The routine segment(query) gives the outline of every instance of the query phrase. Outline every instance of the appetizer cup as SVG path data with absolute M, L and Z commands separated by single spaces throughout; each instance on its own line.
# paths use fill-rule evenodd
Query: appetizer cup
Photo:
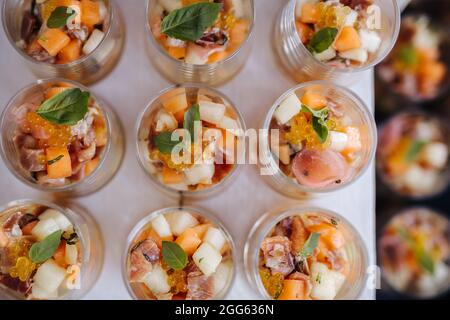
M 378 254 L 384 281 L 390 289 L 403 295 L 419 298 L 434 298 L 450 289 L 450 268 L 448 264 L 450 256 L 450 222 L 446 217 L 428 208 L 420 207 L 406 209 L 394 215 L 385 226 L 378 242 Z
M 133 229 L 128 237 L 126 250 L 123 259 L 123 277 L 130 295 L 135 299 L 146 300 L 195 300 L 224 299 L 235 277 L 235 250 L 234 243 L 230 235 L 220 222 L 210 213 L 197 209 L 181 207 L 158 210 L 150 214 L 139 222 Z
M 298 81 L 303 82 L 309 80 L 331 80 L 343 84 L 347 84 L 355 82 L 362 71 L 368 70 L 382 61 L 390 51 L 395 43 L 398 35 L 400 23 L 400 11 L 396 1 L 388 0 L 361 1 L 364 5 L 355 7 L 354 2 L 343 0 L 339 2 L 316 0 L 290 0 L 281 13 L 275 32 L 275 46 L 282 64 L 292 75 Z M 314 28 L 326 31 L 332 29 L 333 33 L 322 34 L 318 32 L 314 33 Z M 325 42 L 327 37 L 335 36 Z M 368 6 L 371 2 L 374 6 Z
M 247 278 L 251 286 L 255 288 L 264 299 L 277 299 L 281 300 L 340 299 L 350 300 L 357 299 L 364 289 L 368 264 L 367 252 L 360 236 L 351 224 L 341 216 L 333 212 L 317 208 L 292 208 L 282 211 L 274 211 L 264 214 L 255 224 L 251 230 L 244 249 L 244 261 Z
M 124 40 L 123 26 L 114 1 L 90 0 L 49 0 L 39 3 L 34 0 L 4 0 L 2 18 L 5 31 L 10 43 L 17 51 L 34 74 L 41 78 L 60 77 L 88 84 L 95 82 L 104 77 L 116 64 L 122 51 Z M 47 23 L 56 9 L 68 6 L 71 13 L 76 12 L 74 18 L 67 18 L 66 24 L 48 27 Z
M 387 121 L 380 129 L 377 156 L 377 172 L 382 181 L 393 191 L 405 197 L 416 199 L 422 199 L 436 196 L 446 189 L 450 181 L 450 166 L 449 161 L 450 139 L 450 133 L 447 125 L 438 118 L 418 112 L 399 113 Z
M 228 81 L 240 71 L 248 57 L 251 50 L 250 39 L 253 28 L 255 11 L 253 0 L 227 0 L 223 2 L 222 9 L 215 23 L 205 31 L 202 37 L 196 41 L 184 41 L 170 37 L 160 31 L 163 18 L 177 10 L 192 4 L 197 5 L 194 1 L 166 0 L 147 0 L 147 9 L 148 49 L 151 60 L 160 73 L 173 83 L 201 83 L 216 86 Z
M 310 193 L 321 193 L 334 191 L 343 188 L 356 180 L 365 172 L 374 156 L 376 148 L 376 126 L 372 115 L 361 99 L 345 88 L 325 81 L 318 81 L 305 83 L 294 87 L 279 98 L 269 111 L 264 121 L 263 127 L 268 136 L 260 137 L 260 173 L 273 188 L 283 194 L 295 198 L 301 198 Z
M 29 186 L 42 191 L 54 192 L 69 196 L 80 196 L 94 192 L 106 184 L 114 175 L 120 166 L 124 149 L 124 145 L 121 127 L 113 111 L 101 100 L 89 93 L 87 88 L 72 81 L 61 79 L 39 80 L 18 92 L 10 101 L 4 110 L 0 120 L 1 139 L 0 144 L 0 153 L 10 171 L 21 181 Z M 63 108 L 56 113 L 49 112 L 47 107 L 57 102 L 61 107 L 71 99 L 78 99 L 75 106 Z M 73 118 L 73 122 L 63 122 Z
M 94 220 L 83 210 L 76 207 L 72 209 L 41 200 L 17 200 L 0 209 L 0 251 L 2 258 L 0 265 L 0 299 L 80 299 L 92 288 L 99 276 L 103 265 L 103 244 L 101 234 Z
M 239 162 L 245 152 L 245 126 L 242 116 L 229 99 L 221 93 L 213 89 L 197 85 L 183 85 L 170 87 L 161 92 L 155 99 L 150 102 L 138 120 L 137 129 L 137 151 L 139 162 L 151 179 L 162 191 L 175 196 L 182 194 L 190 197 L 203 198 L 220 192 L 227 186 L 238 172 Z M 178 144 L 179 138 L 183 136 L 183 141 Z M 188 130 L 189 137 L 184 136 Z M 173 147 L 166 148 L 172 143 Z M 186 143 L 187 138 L 191 139 Z

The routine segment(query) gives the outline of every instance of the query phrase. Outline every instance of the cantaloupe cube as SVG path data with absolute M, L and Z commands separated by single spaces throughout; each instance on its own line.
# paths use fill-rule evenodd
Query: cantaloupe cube
M 310 91 L 306 91 L 304 95 L 301 98 L 301 102 L 305 105 L 311 108 L 316 109 L 321 109 L 325 107 L 327 105 L 328 101 L 326 97 L 318 93 Z
M 95 115 L 93 124 L 95 135 L 96 141 L 96 145 L 97 147 L 101 147 L 106 145 L 108 140 L 108 134 L 106 124 L 104 117 L 103 117 L 99 115 Z
M 176 171 L 167 167 L 164 167 L 162 173 L 162 181 L 167 184 L 178 184 L 184 182 L 184 176 L 183 174 Z
M 49 0 L 45 1 L 37 1 L 38 3 L 41 2 L 41 7 L 40 11 L 43 21 L 47 21 L 49 17 L 50 17 L 52 13 L 57 7 L 61 7 L 63 6 L 68 7 L 72 5 L 75 1 L 73 0 Z
M 58 58 L 64 63 L 69 63 L 75 61 L 80 58 L 81 52 L 81 48 L 82 44 L 81 40 L 77 39 L 72 39 L 69 44 L 62 49 L 58 54 Z
M 169 55 L 170 55 L 174 58 L 178 60 L 184 59 L 184 58 L 186 55 L 186 47 L 177 47 L 169 46 L 168 51 Z
M 225 60 L 228 56 L 230 54 L 226 51 L 219 51 L 221 52 L 216 52 L 209 56 L 208 61 L 210 64 Z
M 184 112 L 188 107 L 188 105 L 186 93 L 186 89 L 184 88 L 176 88 L 174 89 L 169 91 L 164 94 L 160 97 L 161 102 L 166 110 L 166 111 L 170 112 L 175 115 L 178 112 Z
M 277 300 L 304 300 L 308 298 L 305 293 L 306 293 L 305 282 L 300 280 L 290 279 L 285 279 L 283 282 L 283 287 L 280 295 Z
M 361 41 L 358 33 L 356 29 L 352 27 L 347 26 L 343 28 L 342 29 L 341 31 L 338 35 L 334 43 L 333 47 L 338 51 L 342 52 L 347 51 L 352 49 L 356 49 L 361 47 Z
M 232 46 L 238 46 L 243 43 L 246 39 L 248 34 L 249 28 L 249 22 L 246 20 L 237 20 L 230 32 L 230 42 Z
M 45 97 L 45 99 L 49 99 L 58 94 L 69 88 L 67 87 L 51 87 L 47 89 L 46 90 L 44 95 Z
M 65 34 L 62 30 L 58 29 L 48 29 L 39 37 L 38 42 L 51 56 L 56 56 L 63 48 L 69 44 L 71 40 L 69 36 Z
M 199 237 L 198 235 L 193 228 L 188 228 L 177 238 L 175 242 L 190 256 L 191 255 L 195 252 L 202 241 Z
M 85 176 L 89 176 L 97 167 L 100 161 L 100 158 L 98 157 L 96 157 L 86 162 L 84 170 Z
M 296 21 L 296 28 L 302 42 L 304 44 L 308 42 L 311 40 L 314 34 L 314 30 L 311 28 L 306 24 L 299 21 Z
M 304 23 L 313 23 L 311 24 L 317 23 L 320 18 L 320 12 L 316 3 L 306 3 L 301 7 L 301 12 L 300 21 Z
M 51 147 L 46 149 L 47 174 L 50 179 L 57 179 L 69 177 L 72 175 L 72 169 L 71 158 L 68 151 L 66 147 L 60 148 L 62 147 Z
M 205 234 L 206 234 L 207 230 L 211 227 L 211 224 L 200 224 L 202 225 L 198 225 L 192 228 L 197 234 L 200 239 L 203 239 Z
M 96 2 L 89 0 L 81 0 L 80 4 L 81 12 L 81 23 L 86 26 L 90 29 L 92 28 L 97 24 L 102 23 L 100 13 L 99 6 Z

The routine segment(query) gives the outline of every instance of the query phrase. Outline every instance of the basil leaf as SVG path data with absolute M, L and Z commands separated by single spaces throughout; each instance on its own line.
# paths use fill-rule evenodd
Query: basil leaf
M 302 111 L 308 113 L 312 114 L 312 124 L 313 128 L 322 144 L 326 142 L 328 138 L 329 132 L 329 130 L 326 122 L 327 116 L 328 118 L 329 109 L 326 107 L 320 110 L 316 110 L 312 109 L 305 105 L 302 105 Z
M 313 37 L 310 41 L 308 45 L 308 48 L 311 52 L 316 53 L 320 53 L 326 50 L 331 46 L 335 39 L 337 35 L 338 31 L 339 30 L 335 28 L 331 28 L 327 27 L 315 33 Z
M 57 158 L 52 159 L 47 162 L 48 165 L 51 165 L 57 162 L 63 158 L 64 156 L 65 155 L 60 155 L 56 157 Z
M 33 263 L 40 263 L 44 262 L 52 257 L 60 244 L 62 231 L 58 230 L 49 235 L 41 241 L 34 243 L 31 247 L 29 251 L 29 256 Z
M 396 231 L 399 236 L 405 240 L 412 251 L 417 261 L 423 269 L 427 271 L 433 275 L 435 270 L 435 265 L 433 260 L 431 256 L 422 248 L 420 248 L 409 232 L 403 228 L 397 228 Z
M 53 123 L 61 125 L 73 125 L 82 120 L 88 111 L 88 104 L 90 93 L 81 91 L 79 88 L 73 88 L 62 91 L 62 92 L 43 102 L 36 112 L 41 117 Z
M 180 143 L 180 140 L 176 141 L 172 140 L 172 132 L 162 132 L 154 137 L 154 143 L 158 149 L 158 150 L 164 154 L 171 154 L 172 150 L 176 146 Z
M 185 41 L 190 41 L 195 42 L 201 37 L 207 28 L 213 25 L 217 18 L 222 7 L 222 5 L 218 3 L 200 2 L 202 3 L 196 3 L 173 11 L 162 20 L 161 27 L 161 32 L 167 36 Z
M 309 237 L 305 243 L 300 253 L 298 254 L 303 258 L 307 258 L 311 256 L 312 256 L 313 253 L 318 244 L 320 236 L 320 233 L 318 233 L 312 232 Z
M 74 9 L 66 6 L 60 6 L 55 9 L 51 14 L 47 21 L 47 27 L 50 28 L 60 28 L 65 26 L 69 20 L 75 17 L 77 13 Z
M 183 128 L 188 131 L 189 131 L 191 138 L 192 141 L 194 141 L 196 137 L 197 139 L 198 133 L 195 132 L 195 123 L 201 121 L 200 118 L 199 104 L 194 104 L 186 113 L 185 111 L 184 119 Z
M 405 156 L 406 161 L 409 162 L 413 162 L 416 160 L 420 153 L 426 145 L 426 142 L 418 140 L 417 140 L 413 142 L 409 148 Z
M 164 262 L 170 267 L 176 270 L 181 270 L 187 265 L 188 261 L 187 255 L 185 251 L 175 242 L 163 241 L 162 244 L 162 254 Z
M 410 67 L 415 67 L 418 63 L 418 58 L 417 51 L 410 45 L 405 45 L 400 48 L 398 52 L 398 58 L 405 66 Z

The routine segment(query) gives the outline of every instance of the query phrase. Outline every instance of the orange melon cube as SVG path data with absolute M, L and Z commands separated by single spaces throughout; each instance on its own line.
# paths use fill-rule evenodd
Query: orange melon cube
M 86 176 L 90 175 L 97 167 L 100 161 L 100 159 L 101 158 L 97 157 L 86 162 L 84 170 L 85 170 L 84 172 Z
M 68 148 L 55 147 L 51 147 L 46 149 L 47 174 L 50 179 L 57 179 L 69 177 L 72 175 L 72 171 L 71 158 L 67 149 Z
M 169 112 L 175 115 L 178 112 L 182 111 L 184 112 L 188 107 L 188 103 L 185 88 L 176 88 L 164 94 L 160 98 L 164 108 Z
M 230 31 L 230 40 L 231 44 L 235 46 L 239 46 L 241 44 L 246 40 L 249 30 L 249 22 L 246 20 L 242 20 L 243 19 L 236 21 L 236 22 L 233 27 Z
M 311 28 L 306 24 L 299 21 L 296 21 L 296 28 L 301 40 L 304 44 L 310 41 L 312 38 L 314 34 L 314 32 L 312 28 Z
M 200 224 L 202 225 L 198 225 L 192 228 L 197 234 L 200 239 L 204 239 L 203 238 L 207 231 L 211 226 L 211 224 Z
M 174 58 L 178 60 L 184 59 L 186 55 L 186 47 L 175 47 L 169 46 L 168 49 L 168 53 Z
M 69 44 L 62 49 L 61 50 L 58 54 L 58 58 L 64 63 L 69 63 L 75 61 L 79 59 L 81 55 L 82 42 L 78 39 L 72 39 Z
M 89 0 L 81 0 L 80 4 L 81 14 L 81 23 L 86 26 L 91 30 L 95 25 L 100 23 L 102 22 L 100 14 L 99 6 L 96 2 Z
M 53 256 L 54 259 L 57 264 L 62 267 L 65 268 L 67 265 L 65 258 L 66 246 L 66 241 L 62 240 L 59 245 Z
M 108 134 L 105 119 L 101 116 L 98 115 L 94 117 L 94 120 L 93 125 L 96 139 L 96 143 L 97 147 L 101 147 L 106 145 L 108 140 Z
M 319 109 L 323 108 L 327 105 L 328 101 L 327 98 L 320 94 L 310 91 L 306 91 L 304 95 L 301 98 L 301 102 L 305 105 L 311 108 L 315 109 Z
M 352 27 L 346 26 L 341 31 L 338 35 L 334 43 L 334 48 L 338 51 L 342 52 L 354 49 L 360 48 L 361 46 L 361 41 L 358 33 L 356 29 Z
M 46 90 L 44 95 L 45 97 L 45 99 L 49 99 L 58 94 L 69 88 L 66 87 L 51 87 Z
M 228 52 L 226 51 L 219 51 L 221 52 L 216 52 L 209 56 L 208 61 L 210 64 L 225 60 L 228 56 Z
M 177 238 L 175 242 L 189 255 L 191 255 L 195 252 L 202 241 L 201 240 L 197 234 L 192 228 L 188 228 L 178 237 Z
M 285 279 L 283 282 L 283 288 L 279 297 L 277 298 L 280 300 L 306 300 L 307 298 L 306 294 L 306 290 L 304 281 L 298 280 L 289 279 Z
M 71 40 L 69 36 L 65 34 L 62 30 L 58 29 L 48 29 L 39 37 L 38 42 L 51 56 L 55 56 L 65 47 L 69 44 Z
M 301 11 L 300 22 L 305 23 L 311 23 L 313 24 L 318 22 L 320 18 L 320 12 L 316 3 L 306 3 L 302 6 Z
M 169 184 L 178 184 L 183 182 L 184 180 L 184 176 L 183 174 L 178 172 L 175 170 L 165 167 L 164 166 L 162 173 L 162 179 L 164 183 Z

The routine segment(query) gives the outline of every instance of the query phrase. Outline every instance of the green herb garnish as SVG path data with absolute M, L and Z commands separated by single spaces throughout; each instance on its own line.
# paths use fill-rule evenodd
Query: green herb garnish
M 329 132 L 329 130 L 326 121 L 328 117 L 329 111 L 330 110 L 326 107 L 320 110 L 315 110 L 307 106 L 302 104 L 302 111 L 306 113 L 310 113 L 312 116 L 312 125 L 314 130 L 319 138 L 319 139 L 322 144 L 326 142 L 328 138 Z
M 320 236 L 320 233 L 316 233 L 315 232 L 311 233 L 304 245 L 299 255 L 302 258 L 307 258 L 313 255 L 313 253 L 318 244 Z
M 161 32 L 170 37 L 185 41 L 190 41 L 195 42 L 201 37 L 207 28 L 211 27 L 216 20 L 222 7 L 220 3 L 200 2 L 173 11 L 162 20 L 161 27 Z
M 154 137 L 153 141 L 155 145 L 160 152 L 164 154 L 171 154 L 173 149 L 180 143 L 180 140 L 176 141 L 172 139 L 172 132 L 162 132 Z
M 186 252 L 175 242 L 163 241 L 162 244 L 162 254 L 164 262 L 170 267 L 176 270 L 182 270 L 187 264 L 188 260 Z
M 418 140 L 415 140 L 410 146 L 405 156 L 406 161 L 409 162 L 414 162 L 417 158 L 423 149 L 426 145 L 426 142 Z
M 57 162 L 63 158 L 64 156 L 65 155 L 60 155 L 56 157 L 57 158 L 52 159 L 47 162 L 48 165 L 51 165 Z
M 318 273 L 315 280 L 317 283 L 321 284 L 321 273 Z
M 49 235 L 41 241 L 34 243 L 31 247 L 29 251 L 29 256 L 33 263 L 40 263 L 44 262 L 52 257 L 60 244 L 62 231 L 58 230 Z
M 417 261 L 421 266 L 425 270 L 434 275 L 435 268 L 435 264 L 431 256 L 422 248 L 418 246 L 418 245 L 411 235 L 406 229 L 402 228 L 397 228 L 396 230 L 398 235 L 405 240 L 412 251 Z
M 418 58 L 417 51 L 410 45 L 403 45 L 398 51 L 397 57 L 405 67 L 414 68 L 418 63 Z
M 82 91 L 78 88 L 73 88 L 62 91 L 62 92 L 43 102 L 37 110 L 37 114 L 46 120 L 59 125 L 73 125 L 82 120 L 88 111 L 88 104 L 90 93 Z
M 331 46 L 335 39 L 337 35 L 338 31 L 339 30 L 335 28 L 331 28 L 327 27 L 315 33 L 313 37 L 310 41 L 308 45 L 308 48 L 311 52 L 316 53 L 320 53 L 326 50 Z
M 185 111 L 184 117 L 184 121 L 183 125 L 184 129 L 188 131 L 189 132 L 191 137 L 191 141 L 195 141 L 197 137 L 198 133 L 195 132 L 195 125 L 196 121 L 197 123 L 201 121 L 200 118 L 200 113 L 199 108 L 200 108 L 199 104 L 194 104 L 186 113 Z
M 51 14 L 47 21 L 47 27 L 50 28 L 59 28 L 63 27 L 67 24 L 69 20 L 75 17 L 77 13 L 74 9 L 66 6 L 60 6 L 55 9 Z

